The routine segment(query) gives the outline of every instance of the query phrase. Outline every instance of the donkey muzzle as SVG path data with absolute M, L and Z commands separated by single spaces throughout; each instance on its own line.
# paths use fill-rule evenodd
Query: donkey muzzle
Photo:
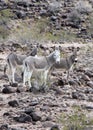
M 60 60 L 58 60 L 55 62 L 59 64 L 60 62 Z
M 76 63 L 78 60 L 76 57 L 74 61 Z

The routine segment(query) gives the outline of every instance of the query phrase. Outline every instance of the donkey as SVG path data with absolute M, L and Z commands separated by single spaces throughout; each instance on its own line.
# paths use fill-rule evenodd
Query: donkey
M 69 56 L 65 58 L 61 58 L 60 61 L 59 65 L 58 63 L 55 63 L 52 68 L 53 69 L 63 69 L 67 70 L 67 80 L 69 77 L 70 71 L 73 66 L 74 63 L 77 62 L 77 51 L 80 49 L 78 48 L 76 49 L 74 49 L 72 54 Z
M 60 51 L 61 50 L 57 49 L 51 53 L 47 56 L 34 57 L 30 56 L 26 58 L 23 62 L 23 67 L 24 71 L 23 78 L 23 85 L 24 87 L 27 80 L 29 87 L 30 89 L 32 86 L 30 80 L 32 76 L 32 74 L 34 74 L 37 70 L 37 75 L 39 71 L 40 72 L 43 72 L 44 80 L 44 85 L 46 85 L 47 77 L 49 71 L 53 64 L 57 62 L 60 62 Z
M 17 68 L 20 67 L 22 68 L 23 62 L 24 58 L 25 59 L 30 55 L 35 56 L 37 56 L 37 46 L 36 49 L 35 47 L 29 55 L 25 55 L 18 54 L 11 52 L 7 57 L 6 61 L 7 63 L 4 67 L 4 74 L 6 74 L 7 65 L 9 70 L 9 72 L 12 73 L 8 75 L 9 83 L 12 84 L 10 83 L 15 83 L 15 73 Z

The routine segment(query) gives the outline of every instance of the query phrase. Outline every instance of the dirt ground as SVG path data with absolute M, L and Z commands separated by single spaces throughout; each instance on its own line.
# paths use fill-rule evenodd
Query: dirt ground
M 52 81 L 53 82 L 51 86 L 49 87 L 49 91 L 45 93 L 39 92 L 35 93 L 27 91 L 23 91 L 25 90 L 19 85 L 16 87 L 11 87 L 13 90 L 13 92 L 7 94 L 3 93 L 3 89 L 7 86 L 9 87 L 8 79 L 7 78 L 3 73 L 3 68 L 5 64 L 6 60 L 5 62 L 6 56 L 9 55 L 5 52 L 1 52 L 0 55 L 0 64 L 1 68 L 0 69 L 0 126 L 7 124 L 10 129 L 14 128 L 17 130 L 50 130 L 50 128 L 54 125 L 58 125 L 60 129 L 61 130 L 63 129 L 63 125 L 61 121 L 60 122 L 61 114 L 64 113 L 68 113 L 68 114 L 73 112 L 73 106 L 77 105 L 81 107 L 82 107 L 82 111 L 87 112 L 85 114 L 90 118 L 92 118 L 93 112 L 93 98 L 92 94 L 93 87 L 88 85 L 87 85 L 89 81 L 93 82 L 93 76 L 87 78 L 82 80 L 79 85 L 75 84 L 74 85 L 67 83 L 63 85 L 58 83 L 56 80 Z M 79 62 L 78 62 L 76 67 L 78 71 L 72 72 L 75 74 L 71 74 L 70 80 L 73 81 L 81 76 L 85 74 L 85 71 L 83 70 L 91 70 L 91 73 L 93 73 L 92 65 L 93 57 L 92 58 L 93 54 L 91 47 L 88 47 L 87 45 L 80 45 L 81 50 L 80 51 L 78 56 Z M 24 114 L 26 109 L 33 109 L 37 116 L 42 117 L 37 121 L 33 121 L 33 119 L 31 119 L 31 121 L 22 122 L 16 121 L 14 117 L 18 117 L 22 114 Z M 9 105 L 9 102 L 15 100 L 16 100 L 18 104 L 17 105 L 13 107 L 14 106 Z M 72 92 L 76 92 L 82 95 L 78 95 L 76 99 L 72 96 Z M 91 110 L 88 111 L 88 110 L 85 111 L 85 107 L 87 106 L 91 107 Z M 88 89 L 92 92 L 86 93 L 85 94 L 85 90 L 86 90 Z M 82 70 L 81 73 L 78 69 L 78 68 Z M 20 91 L 16 91 L 18 90 L 18 87 Z M 86 46 L 87 46 L 87 50 L 86 47 Z M 91 101 L 90 99 L 91 96 Z M 83 109 L 84 107 L 84 111 Z

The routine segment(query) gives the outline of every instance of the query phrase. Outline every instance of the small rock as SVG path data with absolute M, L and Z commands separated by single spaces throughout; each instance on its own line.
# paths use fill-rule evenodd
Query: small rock
M 45 10 L 40 10 L 40 16 L 47 16 L 47 11 Z
M 21 92 L 25 92 L 27 89 L 27 88 L 22 86 L 18 86 L 16 92 L 21 93 Z
M 15 128 L 14 128 L 10 128 L 10 130 L 19 130 Z M 21 130 L 21 129 L 20 128 L 20 130 Z
M 93 77 L 93 72 L 92 72 L 89 70 L 88 70 L 85 72 L 86 76 L 87 74 L 90 78 Z
M 9 125 L 5 124 L 0 126 L 0 130 L 9 130 L 8 127 L 8 126 Z
M 18 87 L 18 83 L 12 83 L 11 86 L 14 87 Z
M 30 115 L 33 111 L 34 113 L 34 109 L 33 108 L 29 108 L 25 110 L 24 113 L 29 114 Z
M 58 85 L 60 86 L 64 86 L 66 82 L 64 79 L 59 78 L 58 81 Z
M 8 112 L 6 112 L 2 115 L 5 116 L 10 116 L 10 113 Z
M 40 90 L 34 87 L 31 87 L 29 90 L 31 92 L 36 93 L 40 92 L 38 91 Z
M 16 48 L 19 49 L 17 48 L 22 48 L 21 44 L 17 43 L 14 43 L 13 41 L 12 46 L 12 47 Z M 17 73 L 16 75 L 15 73 L 15 77 L 18 77 Z
M 93 81 L 88 81 L 87 84 L 89 87 L 93 88 Z
M 13 101 L 9 101 L 8 104 L 13 107 L 15 107 L 19 106 L 19 105 L 18 101 L 14 100 Z
M 4 83 L 3 87 L 9 87 L 11 85 L 5 84 Z
M 42 85 L 40 89 L 40 92 L 45 93 L 49 92 L 49 87 L 46 85 Z
M 83 93 L 79 93 L 78 98 L 78 99 L 83 100 L 88 100 L 88 97 Z
M 42 108 L 40 108 L 40 111 L 49 111 L 49 109 L 50 111 L 49 106 L 42 106 Z
M 29 115 L 33 118 L 31 119 L 36 122 L 36 121 L 40 121 L 41 119 L 41 117 L 34 112 L 33 112 Z
M 0 75 L 0 80 L 3 80 L 1 79 L 8 81 L 8 79 L 7 75 Z M 3 71 L 2 66 L 0 66 L 0 71 Z
M 93 106 L 85 106 L 85 108 L 89 110 L 93 110 Z
M 24 11 L 17 11 L 16 14 L 19 19 L 21 18 L 25 18 L 26 14 Z
M 46 121 L 51 121 L 52 119 L 49 115 L 47 118 L 46 116 Z
M 63 93 L 61 89 L 56 88 L 55 90 L 55 94 L 60 95 L 64 94 Z
M 55 16 L 51 16 L 50 20 L 51 18 L 51 21 L 54 21 L 58 18 Z
M 50 107 L 59 107 L 59 105 L 55 103 L 48 103 L 47 105 Z
M 49 127 L 50 128 L 55 124 L 51 121 L 46 121 L 43 123 L 43 127 L 45 128 Z
M 93 89 L 88 87 L 89 88 L 86 88 L 84 92 L 86 93 L 84 94 L 88 94 L 93 92 Z
M 10 128 L 10 130 L 21 130 L 22 129 Z M 23 129 L 22 130 L 23 130 Z
M 79 95 L 77 92 L 72 92 L 72 98 L 74 99 L 78 99 Z
M 78 83 L 74 80 L 69 80 L 69 84 L 73 86 L 74 85 L 78 85 Z
M 7 87 L 3 88 L 2 93 L 7 94 L 8 94 L 16 92 L 16 89 L 9 86 L 10 87 Z
M 60 130 L 58 126 L 59 125 L 54 125 L 49 129 L 52 130 Z
M 47 121 L 43 123 L 43 127 L 45 128 L 49 127 L 49 128 L 53 126 L 53 122 L 49 121 Z
M 85 85 L 83 84 L 85 84 L 85 80 L 81 78 L 79 78 L 80 85 L 81 84 Z
M 90 79 L 88 75 L 83 74 L 81 78 L 85 81 L 90 81 Z
M 39 103 L 36 99 L 34 102 L 33 100 L 30 104 L 30 106 L 35 106 L 39 104 Z
M 26 114 L 22 114 L 18 117 L 13 117 L 14 120 L 21 123 L 31 122 L 32 120 L 31 116 L 30 116 Z

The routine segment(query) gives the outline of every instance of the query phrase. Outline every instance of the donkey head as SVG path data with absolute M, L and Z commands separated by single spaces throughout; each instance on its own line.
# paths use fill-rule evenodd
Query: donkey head
M 72 53 L 71 58 L 72 62 L 77 62 L 78 61 L 77 57 L 77 53 L 79 50 L 78 46 L 77 48 L 72 48 L 73 52 L 73 55 Z
M 59 48 L 55 48 L 54 54 L 53 57 L 54 58 L 56 63 L 58 62 L 59 64 L 60 60 L 60 52 Z

